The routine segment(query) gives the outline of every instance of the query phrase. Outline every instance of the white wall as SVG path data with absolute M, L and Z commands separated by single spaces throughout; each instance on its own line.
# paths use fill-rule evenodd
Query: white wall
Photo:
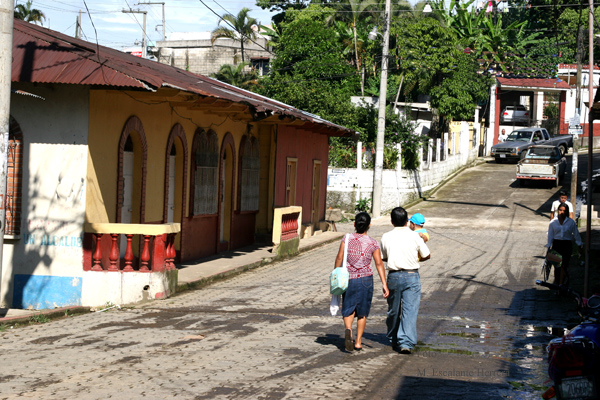
M 443 161 L 432 162 L 429 169 L 424 161 L 420 170 L 384 170 L 382 180 L 382 192 L 381 209 L 382 213 L 388 212 L 395 207 L 400 206 L 415 200 L 436 186 L 458 169 L 470 163 L 477 158 L 479 143 L 468 151 L 469 144 L 468 123 L 466 134 L 456 134 L 456 139 L 460 144 L 459 154 L 447 155 Z M 373 184 L 373 170 L 350 168 L 328 168 L 327 199 L 326 207 L 341 208 L 348 212 L 354 212 L 356 201 L 360 198 L 372 198 Z M 448 149 L 448 144 L 444 143 L 443 149 Z
M 23 170 L 21 235 L 15 239 L 5 239 L 2 268 L 1 302 L 2 306 L 13 306 L 14 294 L 20 291 L 23 307 L 44 308 L 56 306 L 80 304 L 81 281 L 83 252 L 82 243 L 85 208 L 85 179 L 87 171 L 87 152 L 89 93 L 88 88 L 71 85 L 41 85 L 13 84 L 16 88 L 44 97 L 45 101 L 29 96 L 13 94 L 11 98 L 11 116 L 17 120 L 23 134 Z

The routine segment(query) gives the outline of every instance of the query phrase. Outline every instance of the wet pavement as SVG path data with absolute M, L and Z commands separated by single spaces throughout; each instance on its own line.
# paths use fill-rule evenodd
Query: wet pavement
M 534 280 L 539 278 L 550 205 L 559 189 L 540 186 L 521 188 L 514 184 L 514 165 L 486 163 L 467 170 L 410 211 L 424 213 L 431 240 L 432 259 L 422 264 L 422 298 L 418 324 L 419 344 L 413 355 L 402 355 L 392 351 L 385 338 L 386 301 L 381 297 L 377 275 L 375 295 L 363 343 L 364 351 L 349 353 L 344 350 L 342 317 L 329 315 L 328 277 L 339 245 L 338 241 L 307 251 L 292 259 L 266 265 L 157 303 L 62 319 L 43 324 L 0 332 L 0 350 L 4 357 L 0 373 L 0 399 L 22 398 L 57 399 L 72 397 L 83 399 L 127 398 L 172 399 L 312 399 L 316 398 L 399 399 L 407 398 L 482 399 L 538 399 L 547 386 L 544 347 L 552 337 L 546 327 L 568 325 L 572 306 L 546 289 L 535 287 Z M 378 238 L 392 227 L 386 216 L 373 222 L 369 235 Z M 340 232 L 351 232 L 352 224 L 337 224 Z

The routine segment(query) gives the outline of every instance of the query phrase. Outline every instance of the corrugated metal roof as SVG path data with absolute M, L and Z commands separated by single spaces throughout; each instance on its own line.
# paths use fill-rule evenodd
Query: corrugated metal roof
M 205 76 L 199 75 L 160 63 L 127 54 L 120 51 L 78 39 L 24 21 L 14 20 L 12 82 L 23 82 L 56 83 L 96 86 L 104 86 L 112 88 L 155 91 L 162 87 L 171 87 L 202 96 L 247 105 L 258 120 L 273 116 L 283 116 L 308 122 L 316 125 L 331 135 L 354 135 L 355 132 L 314 115 L 277 101 L 227 84 Z

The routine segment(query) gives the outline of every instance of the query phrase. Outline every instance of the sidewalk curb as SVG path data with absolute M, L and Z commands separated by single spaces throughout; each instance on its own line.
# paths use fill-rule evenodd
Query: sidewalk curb
M 65 317 L 65 313 L 68 312 L 68 316 L 72 316 L 84 314 L 92 312 L 90 307 L 76 306 L 70 306 L 68 307 L 64 307 L 53 309 L 36 311 L 38 310 L 31 310 L 31 312 L 26 314 L 12 317 L 6 317 L 0 318 L 0 325 L 4 325 L 22 322 L 30 323 L 31 316 L 43 315 L 49 318 L 50 320 Z M 28 310 L 22 310 L 25 312 Z
M 339 237 L 334 237 L 299 248 L 299 252 L 291 256 L 279 257 L 274 255 L 270 257 L 266 257 L 259 261 L 237 267 L 218 273 L 214 275 L 202 278 L 195 281 L 178 284 L 176 291 L 173 295 L 169 296 L 169 298 L 178 295 L 187 291 L 200 289 L 215 282 L 231 278 L 241 274 L 244 272 L 264 266 L 296 257 L 300 254 L 339 240 Z

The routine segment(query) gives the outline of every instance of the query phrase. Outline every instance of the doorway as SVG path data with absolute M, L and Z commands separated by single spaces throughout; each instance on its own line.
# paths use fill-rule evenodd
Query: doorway
M 235 162 L 234 158 L 233 139 L 229 133 L 224 139 L 221 153 L 220 180 L 219 225 L 219 245 L 218 252 L 226 251 L 230 249 L 231 235 L 231 229 L 233 205 L 233 186 Z
M 311 224 L 313 228 L 313 232 L 319 230 L 319 224 L 320 220 L 319 216 L 321 199 L 320 197 L 321 177 L 321 160 L 313 160 L 312 185 L 312 191 L 311 214 Z

